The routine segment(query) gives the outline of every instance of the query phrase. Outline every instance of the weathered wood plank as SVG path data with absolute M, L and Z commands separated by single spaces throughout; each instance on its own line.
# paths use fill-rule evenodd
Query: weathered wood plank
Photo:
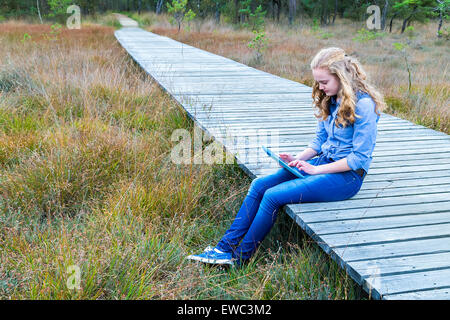
M 438 289 L 425 290 L 394 294 L 389 295 L 385 295 L 383 298 L 387 300 L 450 300 L 450 286 Z
M 280 128 L 280 119 L 272 119 L 265 121 L 255 121 L 243 119 L 241 123 L 222 121 L 218 122 L 205 119 L 199 122 L 208 127 L 214 129 L 223 127 L 229 130 L 256 128 L 262 128 L 266 129 L 273 128 Z M 305 122 L 294 121 L 290 118 L 282 122 L 291 127 L 307 127 L 316 128 L 317 124 L 315 121 L 303 121 Z M 377 126 L 380 130 L 388 128 L 396 129 L 399 125 L 399 123 L 388 123 L 380 122 Z M 403 127 L 408 128 L 413 128 L 417 125 L 409 123 L 411 124 L 402 124 Z
M 361 246 L 337 248 L 333 248 L 333 255 L 337 256 L 336 260 L 345 261 L 347 265 L 353 262 L 362 261 L 366 261 L 378 259 L 385 259 L 397 257 L 407 257 L 415 255 L 420 255 L 450 252 L 449 246 L 450 238 L 439 237 L 437 238 L 423 239 L 407 241 L 402 241 L 391 243 L 372 244 Z
M 393 215 L 381 217 L 368 218 L 363 216 L 363 215 L 359 218 L 351 220 L 330 221 L 324 222 L 309 222 L 309 224 L 316 234 L 322 235 L 341 234 L 353 232 L 369 231 L 374 230 L 379 230 L 383 232 L 387 229 L 406 227 L 417 226 L 435 225 L 450 222 L 450 210 L 445 212 L 418 214 L 414 214 L 395 216 Z
M 303 206 L 304 203 L 290 205 L 293 211 L 301 212 L 298 214 L 302 214 L 304 210 L 310 212 L 312 211 L 346 210 L 354 208 L 358 208 L 367 209 L 377 207 L 383 211 L 382 207 L 389 206 L 401 206 L 407 204 L 415 204 L 435 202 L 444 201 L 448 201 L 450 198 L 450 192 L 440 192 L 438 193 L 407 195 L 400 197 L 395 196 L 391 197 L 370 198 L 366 199 L 364 198 L 356 199 L 352 198 L 348 200 L 316 203 L 311 203 L 308 205 Z M 364 210 L 361 210 L 361 217 L 364 216 Z
M 361 279 L 372 277 L 376 277 L 395 274 L 428 270 L 428 271 L 445 268 L 450 268 L 450 250 L 449 252 L 418 255 L 403 257 L 398 257 L 382 259 L 365 260 L 361 261 L 350 262 L 349 266 L 358 271 Z
M 396 275 L 391 275 L 380 277 L 375 277 L 365 280 L 363 286 L 366 290 L 372 287 L 377 287 L 376 293 L 379 293 L 382 298 L 385 295 L 391 295 L 396 293 L 418 291 L 424 291 L 424 289 L 440 289 L 443 287 L 450 287 L 450 268 L 438 270 L 412 273 L 407 273 Z
M 341 234 L 337 234 L 321 235 L 320 238 L 330 247 L 343 247 L 359 245 L 363 245 L 377 243 L 384 243 L 401 241 L 421 239 L 435 237 L 446 237 L 450 236 L 450 222 L 434 225 L 416 226 L 392 229 L 387 229 L 382 232 L 375 230 L 364 231 Z M 316 234 L 313 227 L 310 229 Z
M 426 202 L 410 204 L 385 206 L 381 207 L 372 207 L 362 210 L 358 207 L 337 209 L 321 210 L 315 210 L 315 208 L 311 210 L 302 212 L 294 211 L 290 205 L 289 212 L 293 215 L 297 215 L 305 223 L 331 222 L 344 221 L 355 219 L 364 219 L 382 217 L 416 215 L 431 213 L 447 212 L 450 211 L 450 199 L 438 202 Z M 311 203 L 303 203 L 306 205 Z M 305 210 L 308 210 L 307 205 Z
M 377 135 L 377 139 L 384 140 L 388 138 L 395 139 L 399 137 L 413 137 L 418 136 L 441 137 L 441 135 L 432 135 L 428 129 L 422 128 L 416 128 L 412 127 L 407 130 L 400 130 L 396 129 L 388 130 L 380 130 Z M 242 136 L 254 136 L 260 134 L 260 132 L 258 129 L 254 130 L 235 130 L 223 128 L 216 129 L 218 130 L 212 129 L 207 130 L 211 135 L 217 138 L 221 138 L 227 136 L 241 137 Z M 311 139 L 315 136 L 315 132 L 311 132 L 311 129 L 297 128 L 276 128 L 272 129 L 266 129 L 267 134 L 273 134 L 293 136 L 293 137 L 298 136 L 298 137 L 307 136 L 311 138 Z

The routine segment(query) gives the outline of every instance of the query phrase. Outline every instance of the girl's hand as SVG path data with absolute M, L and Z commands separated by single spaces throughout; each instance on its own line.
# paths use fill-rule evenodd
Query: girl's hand
M 279 157 L 285 162 L 288 163 L 293 161 L 294 159 L 295 161 L 295 157 L 289 154 L 285 153 L 279 153 Z
M 308 174 L 312 175 L 319 174 L 318 169 L 318 167 L 310 164 L 310 163 L 307 162 L 302 160 L 295 160 L 293 161 L 288 163 L 289 166 L 294 166 Z

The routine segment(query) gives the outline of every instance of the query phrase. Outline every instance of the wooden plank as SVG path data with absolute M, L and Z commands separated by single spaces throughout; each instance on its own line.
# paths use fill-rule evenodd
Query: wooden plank
M 373 277 L 377 277 L 394 274 L 423 271 L 428 270 L 428 271 L 446 268 L 450 268 L 450 245 L 448 246 L 449 252 L 418 255 L 414 255 L 405 257 L 398 257 L 382 259 L 365 260 L 361 261 L 350 262 L 349 266 L 358 271 L 362 281 L 362 279 Z
M 248 107 L 244 110 L 233 110 L 225 108 L 219 109 L 214 107 L 207 109 L 189 109 L 192 111 L 197 111 L 198 120 L 208 119 L 209 120 L 219 120 L 236 121 L 243 118 L 248 119 L 264 119 L 274 117 L 278 117 L 284 120 L 293 117 L 301 117 L 312 122 L 317 124 L 317 120 L 314 116 L 314 111 L 310 107 L 305 105 L 306 106 L 293 106 L 289 109 L 280 109 L 275 107 L 262 109 L 261 107 L 255 107 L 252 109 Z M 398 120 L 381 116 L 380 120 L 384 123 L 395 123 L 400 124 L 404 122 Z
M 159 77 L 160 82 L 168 83 L 177 87 L 178 88 L 188 90 L 193 90 L 200 89 L 207 92 L 212 89 L 221 88 L 226 88 L 230 90 L 234 90 L 238 88 L 249 89 L 259 88 L 254 85 L 255 80 L 251 78 L 245 80 L 228 79 L 225 77 L 220 79 L 220 82 L 212 82 L 211 79 L 206 78 L 196 78 L 188 80 L 184 80 L 180 78 L 172 78 L 165 76 L 161 76 L 163 77 Z M 265 86 L 270 86 L 271 89 L 281 89 L 285 88 L 295 92 L 299 89 L 300 93 L 302 89 L 295 85 L 288 83 L 284 83 L 282 82 L 274 84 L 272 79 L 266 76 L 262 77 L 260 76 L 258 79 L 258 83 L 267 90 L 268 88 Z M 239 87 L 236 87 L 236 81 L 239 81 Z
M 368 218 L 362 215 L 361 218 L 350 220 L 331 221 L 321 222 L 309 222 L 309 224 L 316 234 L 322 235 L 341 234 L 353 232 L 357 232 L 375 230 L 383 231 L 387 229 L 396 228 L 416 226 L 436 225 L 443 223 L 450 223 L 450 210 L 445 212 L 418 214 L 413 214 L 396 216 L 392 215 L 382 217 Z
M 421 255 L 441 253 L 450 252 L 449 246 L 450 238 L 440 237 L 439 238 L 421 239 L 417 240 L 393 242 L 393 243 L 370 244 L 361 246 L 337 248 L 333 248 L 333 254 L 337 260 L 346 261 L 347 266 L 353 262 L 368 261 L 378 259 L 386 259 L 398 257 L 408 257 L 416 255 Z
M 242 95 L 245 95 L 245 100 L 248 102 L 257 102 L 265 100 L 266 101 L 282 102 L 287 101 L 294 103 L 299 99 L 305 99 L 305 93 L 297 92 L 292 93 L 283 93 L 274 95 L 272 92 L 272 99 L 265 94 L 257 93 L 235 94 L 222 95 L 206 94 L 196 94 L 192 97 L 193 96 L 184 96 L 181 94 L 173 94 L 174 97 L 183 104 L 188 102 L 188 106 L 191 101 L 199 101 L 203 102 L 212 103 L 215 101 L 222 103 L 222 101 L 235 102 L 239 102 L 243 99 Z
M 266 129 L 273 128 L 279 128 L 280 126 L 279 120 L 258 121 L 246 120 L 245 119 L 240 123 L 230 123 L 222 120 L 219 124 L 217 121 L 210 121 L 206 119 L 204 121 L 198 121 L 209 128 L 221 128 L 226 127 L 227 130 L 247 129 L 252 128 L 262 128 Z M 299 123 L 298 121 L 293 121 L 290 119 L 284 121 L 283 124 L 292 127 L 297 127 L 301 128 L 303 127 L 316 128 L 317 124 L 315 121 L 307 121 Z M 378 130 L 381 130 L 386 128 L 397 129 L 399 123 L 387 123 L 379 122 L 377 126 Z M 411 124 L 401 124 L 405 128 L 413 128 L 417 125 Z
M 381 280 L 386 276 L 410 273 L 422 272 L 440 270 L 450 268 L 450 247 L 447 248 L 441 252 L 421 253 L 423 254 L 405 256 L 389 257 L 348 262 L 345 267 L 347 272 L 353 275 L 356 282 L 360 284 L 373 282 L 374 286 L 379 288 L 380 284 L 373 280 Z M 423 244 L 416 243 L 420 248 Z
M 413 273 L 409 273 L 370 278 L 364 281 L 363 288 L 368 289 L 371 287 L 376 287 L 377 289 L 376 293 L 379 293 L 381 297 L 398 293 L 405 292 L 424 291 L 424 289 L 440 289 L 443 287 L 450 287 L 450 268 L 440 270 L 428 271 Z
M 450 286 L 438 289 L 426 290 L 416 291 L 404 293 L 400 293 L 388 295 L 385 295 L 383 298 L 387 300 L 450 300 Z
M 296 204 L 292 204 L 292 210 L 302 213 L 307 211 L 308 212 L 314 211 L 345 210 L 356 208 L 365 208 L 367 209 L 377 207 L 381 210 L 380 208 L 388 206 L 393 206 L 409 204 L 415 204 L 435 202 L 444 201 L 448 201 L 450 198 L 450 192 L 440 192 L 440 193 L 405 195 L 401 197 L 386 197 L 362 199 L 351 199 L 343 201 L 319 202 L 303 205 L 306 203 Z M 364 214 L 364 210 L 360 210 L 362 217 Z
M 412 127 L 408 130 L 382 130 L 378 131 L 377 136 L 377 140 L 396 139 L 400 137 L 406 137 L 404 138 L 415 137 L 420 137 L 424 136 L 433 138 L 434 137 L 442 137 L 439 135 L 430 135 L 429 129 L 417 128 Z M 260 134 L 260 132 L 258 129 L 254 130 L 230 130 L 218 128 L 217 130 L 213 129 L 208 130 L 212 136 L 219 138 L 224 137 L 228 135 L 237 137 L 246 136 L 254 136 Z M 312 139 L 315 135 L 315 132 L 311 132 L 311 130 L 300 129 L 296 128 L 275 128 L 265 130 L 268 134 L 272 133 L 276 133 L 281 136 L 286 135 L 296 137 L 306 136 Z
M 446 175 L 444 174 L 437 177 L 428 177 L 421 179 L 417 179 L 413 178 L 409 180 L 403 179 L 405 180 L 387 181 L 368 181 L 364 180 L 364 182 L 359 192 L 366 190 L 387 190 L 391 188 L 399 188 L 421 186 L 427 186 L 444 184 L 448 183 L 450 176 L 450 172 Z
M 382 207 L 368 207 L 363 210 L 359 207 L 338 208 L 334 209 L 332 208 L 321 210 L 313 206 L 307 206 L 313 203 L 302 203 L 301 206 L 302 210 L 300 213 L 294 205 L 289 205 L 289 210 L 292 215 L 298 215 L 301 220 L 305 223 L 330 222 L 347 221 L 352 219 L 359 220 L 371 218 L 423 214 L 439 212 L 446 212 L 450 211 L 450 199 L 437 202 L 406 203 L 402 205 L 386 205 Z
M 434 184 L 430 185 L 430 184 L 425 185 L 413 186 L 409 186 L 398 188 L 394 188 L 375 190 L 371 189 L 369 190 L 363 189 L 358 192 L 352 199 L 360 199 L 377 197 L 392 196 L 399 196 L 421 194 L 428 194 L 445 192 L 450 191 L 450 184 L 447 183 L 438 185 Z
M 377 230 L 373 230 L 340 234 L 321 235 L 320 237 L 325 244 L 330 247 L 342 247 L 380 243 L 385 243 L 401 241 L 413 240 L 429 238 L 446 237 L 450 236 L 450 222 L 446 223 L 443 223 L 436 225 L 416 226 L 392 229 L 387 229 L 382 232 Z M 312 232 L 315 234 L 314 228 L 311 228 Z
M 274 112 L 272 111 L 270 112 L 266 110 L 254 112 L 249 111 L 238 114 L 217 113 L 213 114 L 206 110 L 189 110 L 192 112 L 196 112 L 196 116 L 199 121 L 219 121 L 227 123 L 239 123 L 239 120 L 269 120 L 267 119 L 284 121 L 287 119 L 291 120 L 296 119 L 302 119 L 317 125 L 317 121 L 313 117 L 313 112 L 309 110 L 302 110 L 308 107 L 303 107 L 302 109 L 298 108 L 294 111 L 290 110 L 278 110 Z M 403 123 L 392 119 L 383 119 L 382 124 L 399 124 Z M 305 111 L 301 113 L 298 111 Z

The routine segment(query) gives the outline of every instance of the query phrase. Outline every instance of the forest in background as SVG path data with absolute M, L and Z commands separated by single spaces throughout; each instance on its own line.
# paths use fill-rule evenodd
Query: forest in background
M 241 24 L 246 23 L 258 10 L 258 6 L 265 17 L 280 22 L 280 16 L 287 17 L 286 22 L 291 25 L 306 17 L 310 18 L 322 26 L 327 25 L 334 25 L 336 17 L 362 21 L 368 18 L 367 8 L 372 5 L 379 6 L 381 13 L 381 30 L 388 29 L 391 33 L 394 19 L 401 21 L 401 32 L 403 33 L 408 26 L 415 21 L 427 23 L 431 20 L 436 20 L 438 37 L 444 21 L 448 18 L 450 0 L 318 0 L 234 0 L 230 1 L 222 0 L 188 0 L 185 8 L 192 10 L 198 18 L 214 17 L 217 22 L 223 21 L 228 23 Z M 67 17 L 66 8 L 70 5 L 75 4 L 79 6 L 83 15 L 96 15 L 110 11 L 131 12 L 153 11 L 159 14 L 168 11 L 167 3 L 179 2 L 179 0 L 45 0 L 3 0 L 0 6 L 0 21 L 10 18 L 29 17 L 38 17 L 56 20 L 62 20 Z

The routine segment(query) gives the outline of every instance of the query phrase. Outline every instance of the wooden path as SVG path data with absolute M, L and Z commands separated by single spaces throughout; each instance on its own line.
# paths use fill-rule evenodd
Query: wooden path
M 322 203 L 304 203 L 284 206 L 284 210 L 359 284 L 376 299 L 450 299 L 450 136 L 383 113 L 379 121 L 377 144 L 373 154 L 374 159 L 359 193 L 350 200 Z M 226 150 L 234 154 L 241 168 L 252 177 L 265 175 L 278 169 L 278 165 L 263 153 L 257 135 L 263 129 L 271 133 L 278 133 L 278 141 L 270 140 L 267 144 L 275 147 L 274 152 L 289 152 L 296 154 L 302 151 L 313 137 L 317 123 L 311 105 L 311 88 L 296 82 L 263 72 L 231 60 L 138 28 L 123 28 L 114 33 L 117 39 L 135 61 L 180 103 L 197 125 L 225 146 Z M 238 142 L 229 139 L 230 132 Z

